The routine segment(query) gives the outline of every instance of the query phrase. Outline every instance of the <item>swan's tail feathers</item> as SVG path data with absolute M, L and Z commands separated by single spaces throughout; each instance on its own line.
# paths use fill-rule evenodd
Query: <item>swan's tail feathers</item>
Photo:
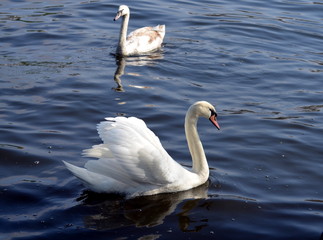
M 94 191 L 98 192 L 102 192 L 102 189 L 98 189 L 95 187 L 99 176 L 98 176 L 99 175 L 88 171 L 87 169 L 79 167 L 76 166 L 71 164 L 64 161 L 63 162 L 68 170 L 76 177 L 80 179 L 86 187 Z M 93 176 L 93 174 L 97 175 L 95 176 Z
M 165 32 L 165 27 L 166 29 L 165 25 L 158 25 L 154 27 L 153 30 L 160 32 Z
M 83 181 L 86 181 L 86 176 L 88 175 L 87 173 L 88 171 L 84 168 L 78 167 L 67 162 L 63 161 L 63 162 L 68 170 L 74 174 L 72 175 L 74 175 Z
M 88 188 L 92 190 L 92 191 L 99 192 L 111 192 L 120 193 L 122 189 L 126 189 L 125 185 L 109 177 L 90 171 L 85 168 L 78 167 L 67 162 L 63 161 L 66 167 L 73 175 L 81 180 L 87 189 Z

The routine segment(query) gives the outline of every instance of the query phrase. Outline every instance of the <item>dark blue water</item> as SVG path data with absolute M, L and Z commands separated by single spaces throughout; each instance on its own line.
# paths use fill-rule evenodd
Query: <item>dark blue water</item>
M 302 0 L 238 1 L 122 1 L 131 8 L 130 30 L 147 25 L 166 24 L 165 44 L 160 52 L 147 56 L 117 60 L 110 53 L 115 50 L 120 24 L 112 21 L 120 2 L 100 1 L 66 1 L 5 0 L 0 3 L 0 223 L 1 239 L 249 239 L 320 239 L 323 229 L 323 152 L 322 147 L 323 125 L 322 120 L 323 98 L 323 2 Z M 82 150 L 100 142 L 95 126 L 106 117 L 120 115 L 141 117 L 160 138 L 167 151 L 182 164 L 190 166 L 191 162 L 186 145 L 183 128 L 184 116 L 189 105 L 198 100 L 206 100 L 216 105 L 222 131 L 217 131 L 205 120 L 199 121 L 199 129 L 210 166 L 210 182 L 189 192 L 153 196 L 130 200 L 125 200 L 117 196 L 95 194 L 86 190 L 81 183 L 66 170 L 61 161 L 65 160 L 82 167 L 88 159 L 80 157 Z

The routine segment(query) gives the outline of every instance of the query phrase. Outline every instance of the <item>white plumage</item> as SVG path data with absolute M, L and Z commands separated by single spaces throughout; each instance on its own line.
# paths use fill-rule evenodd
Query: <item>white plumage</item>
M 115 21 L 121 17 L 123 17 L 122 24 L 120 29 L 120 33 L 118 45 L 117 50 L 117 54 L 122 56 L 137 55 L 153 51 L 161 47 L 165 34 L 165 25 L 158 25 L 154 27 L 146 27 L 140 28 L 132 32 L 127 36 L 128 25 L 130 16 L 130 11 L 127 5 L 121 5 L 114 19 Z
M 207 181 L 209 174 L 208 164 L 196 129 L 198 117 L 202 116 L 210 119 L 219 130 L 219 126 L 216 120 L 216 112 L 214 107 L 207 102 L 201 101 L 194 104 L 190 107 L 186 115 L 185 122 L 185 130 L 189 148 L 192 156 L 193 164 L 192 169 L 183 168 L 180 164 L 173 160 L 162 146 L 158 138 L 146 125 L 143 120 L 133 117 L 125 118 L 127 117 L 106 118 L 106 121 L 100 123 L 97 128 L 99 135 L 104 144 L 95 145 L 90 149 L 84 151 L 84 156 L 98 158 L 98 160 L 87 161 L 84 169 L 65 162 L 66 167 L 77 177 L 82 180 L 85 186 L 97 192 L 113 192 L 126 194 L 129 198 L 141 195 L 150 195 L 165 192 L 174 192 L 187 190 L 198 186 Z

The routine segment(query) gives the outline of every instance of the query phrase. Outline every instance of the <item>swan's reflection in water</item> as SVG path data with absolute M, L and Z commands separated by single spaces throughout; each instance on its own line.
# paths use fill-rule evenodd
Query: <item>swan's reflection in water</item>
M 87 228 L 93 228 L 99 230 L 105 230 L 118 228 L 127 226 L 146 227 L 151 227 L 162 224 L 164 221 L 165 217 L 171 214 L 176 210 L 176 216 L 178 220 L 178 225 L 182 231 L 200 231 L 206 224 L 203 219 L 202 221 L 191 220 L 190 217 L 191 212 L 198 206 L 201 199 L 207 198 L 207 192 L 209 183 L 208 182 L 198 187 L 184 192 L 164 194 L 149 196 L 139 197 L 127 200 L 120 196 L 104 194 L 98 194 L 91 192 L 85 192 L 78 200 L 83 202 L 81 203 L 95 213 L 85 217 L 84 221 Z M 176 209 L 178 205 L 184 201 L 186 200 L 180 207 L 180 209 Z
M 137 67 L 144 66 L 152 66 L 156 65 L 157 61 L 155 60 L 159 60 L 164 58 L 162 52 L 158 51 L 153 53 L 149 55 L 126 57 L 115 56 L 116 58 L 116 62 L 117 68 L 114 75 L 114 80 L 118 86 L 113 89 L 116 91 L 120 92 L 124 92 L 124 89 L 122 83 L 121 78 L 124 74 L 125 68 L 126 65 L 131 66 L 139 66 Z M 135 74 L 130 74 L 133 75 L 137 75 Z
M 114 75 L 114 81 L 116 82 L 117 86 L 116 88 L 113 88 L 115 91 L 122 92 L 124 91 L 121 81 L 121 76 L 124 75 L 125 63 L 125 58 L 120 57 L 116 57 L 116 60 L 117 68 Z

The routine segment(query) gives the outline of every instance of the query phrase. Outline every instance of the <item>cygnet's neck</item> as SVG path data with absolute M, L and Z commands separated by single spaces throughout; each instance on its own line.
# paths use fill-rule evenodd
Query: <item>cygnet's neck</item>
M 123 16 L 122 22 L 120 30 L 119 41 L 117 52 L 122 55 L 126 55 L 125 52 L 125 48 L 127 33 L 128 26 L 130 14 L 130 11 L 129 13 Z

